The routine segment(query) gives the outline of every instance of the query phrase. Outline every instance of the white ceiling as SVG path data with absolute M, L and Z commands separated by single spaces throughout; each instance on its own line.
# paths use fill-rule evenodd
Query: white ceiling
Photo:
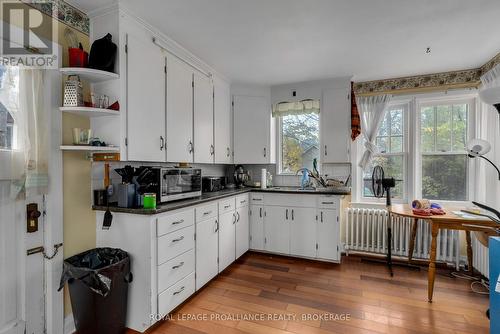
M 352 75 L 356 81 L 360 81 L 472 68 L 478 67 L 500 51 L 500 0 L 243 0 L 122 0 L 125 6 L 234 81 L 261 84 L 276 84 Z M 107 0 L 69 0 L 72 4 L 84 11 L 94 10 L 112 2 Z M 425 54 L 426 47 L 431 47 L 431 54 Z

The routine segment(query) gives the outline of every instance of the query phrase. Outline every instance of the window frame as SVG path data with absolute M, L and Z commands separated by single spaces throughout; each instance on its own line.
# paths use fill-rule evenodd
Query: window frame
M 394 198 L 391 200 L 395 203 L 407 203 L 408 201 L 410 172 L 409 173 L 410 145 L 411 141 L 409 127 L 409 120 L 411 117 L 411 112 L 410 100 L 394 100 L 390 102 L 384 113 L 394 109 L 403 108 L 403 135 L 402 152 L 394 153 L 378 153 L 373 156 L 403 156 L 403 194 L 402 198 Z M 362 202 L 373 203 L 385 203 L 385 197 L 380 198 L 364 196 L 364 171 L 360 168 L 360 183 L 358 189 L 360 195 L 358 197 Z M 364 149 L 360 149 L 357 159 L 359 160 L 364 152 Z M 361 147 L 364 147 L 361 139 L 360 142 Z M 387 117 L 386 113 L 383 117 Z
M 413 193 L 415 198 L 422 198 L 422 155 L 447 155 L 466 154 L 466 151 L 432 152 L 425 153 L 421 152 L 421 145 L 420 141 L 421 131 L 421 109 L 428 106 L 448 105 L 459 104 L 469 104 L 467 127 L 467 138 L 466 142 L 475 137 L 477 100 L 477 94 L 472 94 L 468 93 L 455 96 L 425 97 L 415 99 L 415 111 L 413 116 L 415 127 L 415 135 L 413 136 L 414 158 L 414 178 L 413 176 L 414 189 Z M 451 200 L 435 200 L 441 203 L 453 206 L 454 205 L 460 206 L 470 202 L 474 197 L 475 188 L 474 187 L 475 163 L 471 159 L 467 159 L 467 199 L 463 201 Z
M 282 139 L 283 135 L 282 130 L 282 121 L 283 117 L 276 117 L 276 127 L 277 133 L 276 137 L 277 151 L 278 149 L 277 156 L 277 176 L 294 176 L 298 174 L 296 173 L 283 172 L 283 162 L 282 151 L 283 153 L 282 146 Z M 321 109 L 320 112 L 318 122 L 319 145 L 321 146 Z M 321 152 L 318 155 L 318 168 L 321 172 Z M 320 147 L 318 147 L 319 153 L 320 151 Z

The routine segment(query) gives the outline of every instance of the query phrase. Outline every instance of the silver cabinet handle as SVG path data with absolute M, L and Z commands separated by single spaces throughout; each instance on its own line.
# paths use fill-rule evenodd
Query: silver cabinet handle
M 178 242 L 183 240 L 184 238 L 184 236 L 179 237 L 181 238 L 173 239 L 172 242 Z
M 292 208 L 291 213 L 292 220 L 294 220 L 294 208 L 293 210 Z
M 262 219 L 262 208 L 260 208 L 260 216 Z
M 285 214 L 286 220 L 288 220 L 288 209 L 286 209 L 286 213 Z
M 173 293 L 173 295 L 175 295 L 179 294 L 183 291 L 185 290 L 185 286 L 182 286 L 179 290 Z
M 172 269 L 177 269 L 183 266 L 184 264 L 184 262 L 180 262 L 179 264 L 172 267 Z
M 219 223 L 217 219 L 215 222 L 215 229 L 214 233 L 218 232 L 219 230 Z
M 230 149 L 231 148 L 227 147 L 227 157 L 231 156 L 230 155 Z
M 254 198 L 251 200 L 256 201 L 262 201 L 262 199 L 260 198 Z
M 210 145 L 210 155 L 213 156 L 215 152 L 214 145 Z
M 240 220 L 240 216 L 239 212 L 236 212 L 237 216 L 237 222 L 241 221 Z
M 242 200 L 241 202 L 240 200 L 240 204 L 242 204 L 246 203 L 246 200 Z
M 263 152 L 264 157 L 268 156 L 267 155 L 267 148 L 264 147 Z
M 189 153 L 193 153 L 194 151 L 194 146 L 192 141 L 190 140 L 189 139 L 188 150 Z
M 323 213 L 321 210 L 320 215 L 320 221 L 323 222 Z
M 181 224 L 185 221 L 182 219 L 181 220 L 172 222 L 172 225 L 176 225 Z
M 324 155 L 327 156 L 328 155 L 327 150 L 327 145 L 324 145 Z
M 334 204 L 334 202 L 322 202 L 322 204 Z
M 204 216 L 208 215 L 212 213 L 212 211 L 208 211 L 203 213 Z
M 233 224 L 237 223 L 236 222 L 236 215 L 237 214 L 233 213 Z
M 163 136 L 160 136 L 160 150 L 163 150 L 165 146 L 165 141 Z
M 229 205 L 225 205 L 224 208 L 225 209 L 227 209 L 231 207 L 230 203 Z

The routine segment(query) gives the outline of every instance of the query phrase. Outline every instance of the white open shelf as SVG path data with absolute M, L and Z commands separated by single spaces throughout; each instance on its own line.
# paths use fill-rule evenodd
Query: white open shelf
M 94 69 L 89 68 L 75 67 L 65 67 L 60 69 L 61 73 L 68 75 L 77 75 L 83 80 L 90 81 L 88 82 L 94 83 L 101 82 L 109 80 L 118 79 L 119 75 L 115 73 Z
M 111 147 L 95 146 L 73 145 L 61 145 L 60 148 L 62 150 L 71 151 L 75 151 L 100 152 L 119 152 L 121 148 L 115 146 Z
M 98 108 L 89 107 L 85 107 L 81 106 L 83 107 L 61 107 L 58 109 L 62 112 L 65 112 L 74 114 L 82 116 L 92 117 L 111 116 L 116 116 L 120 114 L 120 112 L 118 111 L 108 109 Z

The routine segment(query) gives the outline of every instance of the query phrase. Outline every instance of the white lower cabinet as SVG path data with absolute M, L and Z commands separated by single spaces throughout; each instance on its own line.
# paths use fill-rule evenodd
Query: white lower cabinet
M 312 257 L 316 257 L 316 218 L 316 208 L 292 208 L 289 222 L 290 222 L 290 254 L 299 256 Z
M 317 231 L 317 242 L 318 246 L 317 253 L 317 258 L 335 261 L 340 261 L 339 243 L 337 241 L 339 240 L 340 228 L 339 215 L 337 210 L 320 209 L 318 214 Z
M 250 222 L 250 249 L 255 250 L 264 250 L 264 206 L 260 205 L 252 205 L 250 210 L 250 214 L 249 218 Z
M 236 259 L 243 255 L 244 253 L 248 251 L 249 247 L 249 220 L 248 205 L 246 205 L 241 207 L 236 210 L 236 214 L 235 235 L 235 243 Z
M 270 207 L 265 207 L 264 228 L 264 242 L 266 251 L 284 254 L 290 254 L 290 236 L 289 219 L 290 210 L 289 208 L 269 206 Z
M 235 247 L 235 233 L 236 216 L 235 211 L 230 211 L 224 213 L 219 216 L 219 264 L 218 268 L 219 273 L 221 272 L 235 260 L 235 256 L 236 252 Z
M 196 223 L 196 289 L 198 290 L 214 277 L 218 274 L 218 217 L 213 217 L 213 218 L 201 221 Z

